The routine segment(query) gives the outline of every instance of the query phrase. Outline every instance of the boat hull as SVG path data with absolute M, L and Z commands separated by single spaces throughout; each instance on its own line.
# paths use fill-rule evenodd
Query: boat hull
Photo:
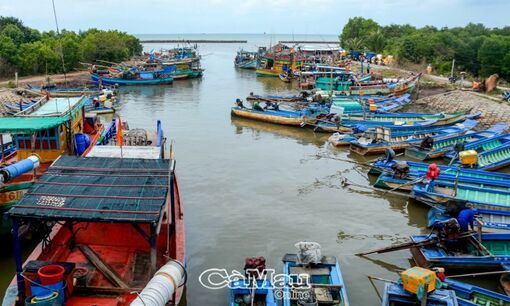
M 131 80 L 115 78 L 100 77 L 100 76 L 91 73 L 91 80 L 95 83 L 101 83 L 107 85 L 131 86 L 140 85 L 165 85 L 173 83 L 173 77 L 167 77 L 155 79 L 149 79 Z
M 231 111 L 231 115 L 259 121 L 282 125 L 295 126 L 301 126 L 304 120 L 307 120 L 300 117 L 292 117 L 280 116 L 274 115 L 268 112 L 267 113 L 263 112 L 245 109 L 234 107 Z

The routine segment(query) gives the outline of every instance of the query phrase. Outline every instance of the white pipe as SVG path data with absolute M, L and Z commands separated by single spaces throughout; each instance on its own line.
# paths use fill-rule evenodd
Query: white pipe
M 183 280 L 185 272 L 182 265 L 174 261 L 170 261 L 159 269 L 154 276 L 134 301 L 129 305 L 134 306 L 165 306 L 167 302 L 171 299 L 173 294 L 178 286 L 180 285 Z

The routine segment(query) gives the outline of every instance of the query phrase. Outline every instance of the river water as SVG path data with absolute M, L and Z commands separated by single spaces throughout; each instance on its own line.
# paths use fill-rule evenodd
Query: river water
M 156 120 L 161 118 L 167 138 L 172 139 L 185 209 L 187 266 L 189 274 L 187 288 L 187 305 L 226 305 L 227 289 L 213 290 L 204 288 L 199 281 L 199 276 L 205 269 L 220 268 L 242 270 L 246 256 L 265 256 L 267 265 L 281 271 L 283 254 L 295 251 L 294 244 L 301 240 L 315 241 L 321 244 L 323 254 L 339 257 L 351 305 L 380 305 L 379 298 L 366 276 L 371 275 L 395 280 L 399 277 L 394 271 L 410 267 L 410 253 L 405 251 L 373 256 L 368 260 L 352 255 L 358 252 L 404 240 L 408 235 L 426 232 L 426 208 L 416 203 L 408 203 L 407 198 L 371 190 L 366 167 L 352 162 L 371 160 L 357 157 L 345 150 L 331 147 L 326 142 L 328 135 L 314 134 L 311 130 L 278 126 L 230 117 L 230 109 L 237 97 L 244 98 L 250 93 L 287 93 L 292 91 L 292 87 L 275 78 L 256 78 L 254 71 L 236 70 L 232 62 L 239 47 L 255 50 L 257 45 L 268 45 L 282 39 L 292 39 L 291 35 L 194 35 L 183 38 L 236 39 L 249 39 L 249 44 L 201 44 L 198 49 L 203 56 L 202 65 L 206 70 L 202 79 L 178 81 L 168 86 L 122 88 L 120 95 L 122 101 L 119 113 L 132 127 L 155 128 Z M 13 276 L 13 265 L 10 250 L 1 251 L 0 266 L 0 279 L 4 288 Z M 294 39 L 335 40 L 335 36 L 299 36 Z M 175 39 L 184 36 L 139 35 L 144 39 Z M 345 188 L 339 186 L 342 177 L 361 185 Z M 171 47 L 167 44 L 146 44 L 145 50 Z M 348 161 L 316 157 L 317 153 Z M 383 284 L 376 284 L 380 291 Z

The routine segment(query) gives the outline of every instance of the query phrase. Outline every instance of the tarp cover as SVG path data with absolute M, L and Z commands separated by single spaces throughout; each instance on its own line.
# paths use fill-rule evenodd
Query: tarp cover
M 74 220 L 81 221 L 155 223 L 159 221 L 168 191 L 170 164 L 168 160 L 125 159 L 117 158 L 85 158 L 70 156 L 61 156 L 29 190 L 23 197 L 7 214 L 13 217 L 53 220 Z
M 21 134 L 26 134 L 39 131 L 44 130 L 58 126 L 69 120 L 65 117 L 37 117 L 33 118 L 27 117 L 5 117 L 0 119 L 0 133 Z

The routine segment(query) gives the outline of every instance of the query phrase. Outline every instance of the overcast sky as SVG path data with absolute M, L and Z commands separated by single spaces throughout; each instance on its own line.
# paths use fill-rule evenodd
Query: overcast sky
M 498 27 L 509 25 L 510 0 L 326 0 L 55 0 L 60 27 L 73 30 L 87 29 L 93 27 L 104 29 L 119 29 L 133 34 L 198 33 L 254 33 L 337 34 L 350 17 L 359 16 L 372 18 L 382 25 L 407 23 L 420 27 L 425 25 L 444 26 L 452 27 L 465 25 L 469 22 L 482 23 L 489 27 Z M 42 30 L 51 30 L 55 28 L 52 12 L 51 0 L 0 0 L 0 15 L 19 17 L 26 25 Z

